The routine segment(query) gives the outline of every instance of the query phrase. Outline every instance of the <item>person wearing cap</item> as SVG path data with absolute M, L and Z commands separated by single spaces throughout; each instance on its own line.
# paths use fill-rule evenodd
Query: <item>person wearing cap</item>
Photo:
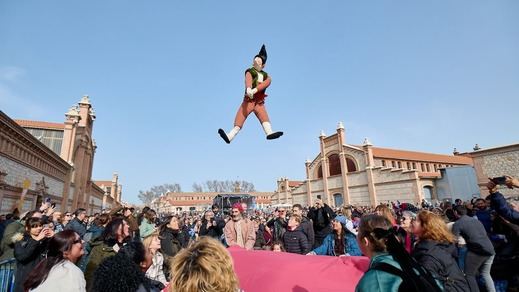
M 219 129 L 218 132 L 222 139 L 228 144 L 233 140 L 236 135 L 241 129 L 245 121 L 250 113 L 254 112 L 261 123 L 268 140 L 276 139 L 283 135 L 283 132 L 273 132 L 268 114 L 265 106 L 266 90 L 271 85 L 271 77 L 263 70 L 267 60 L 267 53 L 264 44 L 259 52 L 254 58 L 252 67 L 245 71 L 245 92 L 243 101 L 237 112 L 234 123 L 234 127 L 227 133 L 222 129 Z
M 232 207 L 231 212 L 232 220 L 229 220 L 225 226 L 224 231 L 225 239 L 228 246 L 239 246 L 248 250 L 253 250 L 256 239 L 256 235 L 254 225 L 252 221 L 246 218 L 242 215 L 244 211 L 242 205 L 239 203 L 235 203 Z
M 346 225 L 347 221 L 345 216 L 340 215 L 335 217 L 332 221 L 332 228 L 333 232 L 326 237 L 321 245 L 307 254 L 312 255 L 317 255 L 340 256 L 361 256 L 362 254 L 357 242 L 356 237 L 352 232 L 347 229 Z

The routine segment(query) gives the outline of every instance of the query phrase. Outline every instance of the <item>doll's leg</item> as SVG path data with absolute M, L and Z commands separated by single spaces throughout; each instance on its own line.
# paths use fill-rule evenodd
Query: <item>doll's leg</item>
M 266 135 L 268 140 L 275 139 L 276 139 L 283 135 L 283 132 L 273 132 L 272 128 L 266 108 L 264 103 L 260 103 L 262 104 L 256 104 L 254 108 L 254 112 L 261 123 Z
M 224 141 L 229 144 L 240 130 L 243 126 L 243 125 L 249 114 L 253 111 L 254 107 L 254 103 L 245 101 L 243 101 L 237 112 L 234 123 L 234 127 L 230 130 L 228 134 L 227 135 L 223 129 L 219 129 L 218 132 Z

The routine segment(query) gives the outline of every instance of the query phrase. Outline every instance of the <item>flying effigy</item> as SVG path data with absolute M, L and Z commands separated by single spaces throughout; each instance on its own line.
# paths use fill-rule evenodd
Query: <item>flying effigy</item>
M 242 128 L 245 121 L 249 115 L 253 112 L 260 121 L 268 140 L 276 139 L 283 135 L 283 132 L 278 131 L 274 132 L 265 106 L 266 90 L 271 85 L 271 78 L 264 69 L 267 59 L 267 53 L 264 44 L 260 51 L 254 58 L 252 67 L 247 69 L 245 72 L 245 92 L 242 104 L 240 106 L 237 112 L 234 123 L 234 127 L 227 133 L 222 129 L 219 129 L 218 132 L 222 139 L 229 144 Z

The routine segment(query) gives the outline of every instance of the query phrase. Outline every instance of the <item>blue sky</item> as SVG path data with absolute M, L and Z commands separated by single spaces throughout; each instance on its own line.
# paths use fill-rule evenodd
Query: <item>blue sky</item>
M 318 137 L 321 130 L 333 134 L 338 121 L 344 121 L 348 143 L 358 144 L 367 136 L 375 146 L 451 154 L 453 147 L 469 152 L 476 142 L 483 148 L 518 142 L 519 74 L 519 1 L 440 0 L 436 1 L 307 1 L 264 1 L 259 4 L 246 1 L 0 1 L 0 109 L 14 118 L 62 122 L 66 111 L 85 94 L 89 94 L 97 115 L 94 136 L 98 145 L 93 174 L 95 179 L 109 179 L 113 171 L 119 172 L 123 186 L 123 199 L 138 203 L 137 192 L 164 183 L 180 183 L 184 191 L 191 191 L 191 183 L 214 179 L 237 179 L 251 181 L 259 191 L 274 191 L 277 178 L 305 179 L 304 160 L 315 157 L 319 150 Z M 218 128 L 230 129 L 243 92 L 243 73 L 264 42 L 269 54 L 266 70 L 272 77 L 267 106 L 274 129 L 285 131 L 285 137 L 267 142 L 256 117 L 252 115 L 231 145 L 225 144 L 216 133 Z

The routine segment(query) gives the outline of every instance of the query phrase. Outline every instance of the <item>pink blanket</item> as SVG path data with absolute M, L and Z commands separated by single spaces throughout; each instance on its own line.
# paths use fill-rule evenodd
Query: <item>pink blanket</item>
M 356 285 L 368 267 L 370 260 L 366 257 L 343 257 L 321 256 L 308 256 L 286 253 L 278 253 L 267 251 L 247 251 L 238 247 L 233 247 L 228 249 L 233 258 L 235 270 L 239 278 L 241 288 L 246 292 L 284 292 L 302 292 L 325 291 L 329 292 L 340 291 L 354 291 Z

